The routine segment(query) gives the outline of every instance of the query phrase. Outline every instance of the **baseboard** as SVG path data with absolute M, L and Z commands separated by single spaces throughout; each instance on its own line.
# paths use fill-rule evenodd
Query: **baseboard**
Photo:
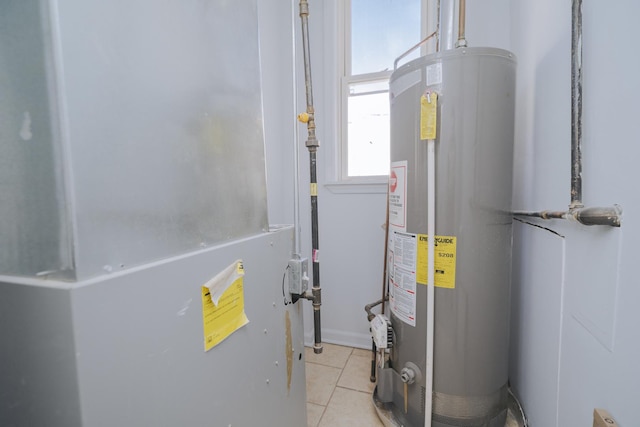
M 329 329 L 322 329 L 322 341 L 327 343 L 352 347 L 366 349 L 371 349 L 371 345 L 372 339 L 370 334 L 355 333 Z M 312 347 L 314 343 L 313 329 L 305 332 L 304 337 L 305 346 Z

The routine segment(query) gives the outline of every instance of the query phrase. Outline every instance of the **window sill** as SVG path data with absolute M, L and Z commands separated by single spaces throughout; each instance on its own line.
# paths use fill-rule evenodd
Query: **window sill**
M 331 193 L 338 194 L 386 194 L 388 189 L 388 181 L 385 179 L 378 179 L 374 180 L 348 180 L 331 182 L 324 184 L 324 187 L 328 189 Z

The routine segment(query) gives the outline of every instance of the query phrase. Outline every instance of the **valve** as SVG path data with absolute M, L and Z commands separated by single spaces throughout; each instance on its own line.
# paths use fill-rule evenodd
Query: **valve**
M 415 364 L 411 362 L 406 362 L 403 368 L 400 373 L 401 380 L 406 384 L 412 384 L 416 382 L 420 382 L 422 379 L 422 373 L 419 367 Z
M 308 123 L 310 119 L 310 115 L 308 113 L 304 112 L 299 114 L 298 113 L 297 119 L 302 123 Z
M 416 376 L 416 372 L 412 369 L 409 367 L 404 367 L 401 372 L 401 379 L 404 383 L 408 384 L 412 384 L 415 382 Z

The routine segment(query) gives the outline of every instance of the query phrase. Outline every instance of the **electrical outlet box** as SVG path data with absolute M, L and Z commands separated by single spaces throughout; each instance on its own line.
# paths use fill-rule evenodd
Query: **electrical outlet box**
M 290 259 L 288 264 L 289 270 L 289 292 L 294 295 L 302 295 L 307 291 L 309 283 L 308 270 L 308 258 L 302 258 L 300 259 Z
M 607 411 L 603 409 L 594 409 L 594 420 L 593 427 L 619 427 L 619 425 Z

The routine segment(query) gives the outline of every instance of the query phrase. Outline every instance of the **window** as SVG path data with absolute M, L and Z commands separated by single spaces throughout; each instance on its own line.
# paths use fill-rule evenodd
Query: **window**
M 363 177 L 377 177 L 389 175 L 389 115 L 388 82 L 394 66 L 394 60 L 421 39 L 422 32 L 422 3 L 426 0 L 346 0 L 340 2 L 344 19 L 343 39 L 344 49 L 340 90 L 341 108 L 340 128 L 341 138 L 340 162 L 341 180 L 366 179 Z M 405 60 L 410 60 L 418 56 L 418 51 Z

